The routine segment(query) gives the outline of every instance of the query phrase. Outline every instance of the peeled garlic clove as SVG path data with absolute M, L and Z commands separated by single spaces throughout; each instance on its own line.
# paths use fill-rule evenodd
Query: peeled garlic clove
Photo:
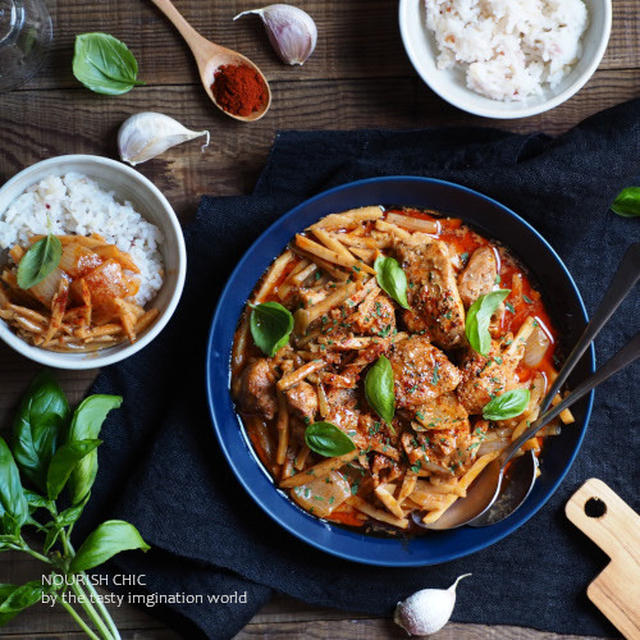
M 234 20 L 248 14 L 255 14 L 260 16 L 265 26 L 270 42 L 282 60 L 286 63 L 292 65 L 302 65 L 314 51 L 317 40 L 317 28 L 315 22 L 308 13 L 294 6 L 286 4 L 273 4 L 260 9 L 245 11 L 235 16 Z
M 171 147 L 202 136 L 206 136 L 206 141 L 202 148 L 203 151 L 209 144 L 210 136 L 208 130 L 198 131 L 191 131 L 174 119 L 164 114 L 153 112 L 142 112 L 129 117 L 121 126 L 118 133 L 118 146 L 121 159 L 133 166 L 146 161 L 162 153 Z
M 464 574 L 457 578 L 455 582 L 447 589 L 424 589 L 415 593 L 405 600 L 397 604 L 394 616 L 394 622 L 400 626 L 410 635 L 426 635 L 434 633 L 442 629 L 449 620 L 454 609 L 456 598 L 456 588 L 459 581 L 472 574 Z

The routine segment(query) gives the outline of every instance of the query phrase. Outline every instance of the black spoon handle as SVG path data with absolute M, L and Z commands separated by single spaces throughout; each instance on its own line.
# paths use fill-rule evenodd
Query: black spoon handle
M 634 243 L 627 250 L 597 310 L 588 324 L 579 340 L 567 358 L 555 381 L 546 395 L 541 406 L 540 413 L 544 414 L 550 406 L 552 401 L 592 342 L 636 284 L 640 278 L 640 243 Z
M 595 387 L 622 369 L 626 367 L 640 357 L 640 331 L 619 351 L 604 365 L 572 391 L 562 402 L 536 420 L 509 448 L 506 453 L 503 464 L 508 462 L 521 445 L 536 434 L 540 429 L 577 401 L 583 397 Z

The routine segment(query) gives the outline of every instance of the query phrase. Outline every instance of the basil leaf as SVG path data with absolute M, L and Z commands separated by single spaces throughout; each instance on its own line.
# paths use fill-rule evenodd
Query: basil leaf
M 518 388 L 506 392 L 494 398 L 483 407 L 483 418 L 492 421 L 509 419 L 520 415 L 528 406 L 530 399 L 530 389 Z
M 65 394 L 49 372 L 43 372 L 34 379 L 22 400 L 13 424 L 12 450 L 15 460 L 24 476 L 40 490 L 45 492 L 47 470 L 69 416 L 69 407 Z
M 342 431 L 332 423 L 320 421 L 312 424 L 307 427 L 305 431 L 305 441 L 308 447 L 313 451 L 325 457 L 333 457 L 343 455 L 352 451 L 356 448 L 352 440 Z
M 77 440 L 71 441 L 65 444 L 57 450 L 52 459 L 48 470 L 47 479 L 47 491 L 49 499 L 54 500 L 57 498 L 64 487 L 72 472 L 81 459 L 94 450 L 101 444 L 101 441 L 96 439 L 87 439 L 85 440 Z
M 115 37 L 105 33 L 86 33 L 76 36 L 73 63 L 73 73 L 77 80 L 94 92 L 107 95 L 119 95 L 128 92 L 136 85 L 145 84 L 137 81 L 138 65 L 136 59 L 126 45 Z
M 390 426 L 395 413 L 395 406 L 394 383 L 393 372 L 390 361 L 383 355 L 377 361 L 368 371 L 365 378 L 365 396 L 369 404 L 384 421 Z
M 29 515 L 29 510 L 20 479 L 18 469 L 10 450 L 4 439 L 0 437 L 0 515 L 2 519 L 2 533 L 9 534 L 17 534 Z
M 44 589 L 41 583 L 37 581 L 30 581 L 23 585 L 0 584 L 0 626 L 5 624 L 23 610 L 35 604 L 41 600 Z
M 146 551 L 151 548 L 143 539 L 138 531 L 133 525 L 121 520 L 109 520 L 101 524 L 87 537 L 78 550 L 70 565 L 70 572 L 79 572 L 93 568 L 103 563 L 121 551 L 136 549 Z
M 23 256 L 19 263 L 17 273 L 17 282 L 19 287 L 26 290 L 36 285 L 44 280 L 59 264 L 62 254 L 62 245 L 59 238 L 49 233 L 46 237 L 34 243 Z
M 75 523 L 81 515 L 83 510 L 90 498 L 90 494 L 87 494 L 84 500 L 79 504 L 68 508 L 60 512 L 56 518 L 56 523 L 61 526 L 65 527 Z
M 276 354 L 278 350 L 287 344 L 294 325 L 293 315 L 283 306 L 276 302 L 267 302 L 252 307 L 250 319 L 250 330 L 255 343 L 267 356 L 272 357 Z
M 378 256 L 374 263 L 374 267 L 378 284 L 386 293 L 405 309 L 410 309 L 407 299 L 407 277 L 397 261 L 393 257 Z
M 489 331 L 489 326 L 492 314 L 496 311 L 500 304 L 510 293 L 510 289 L 500 289 L 479 297 L 471 306 L 467 313 L 465 331 L 468 340 L 472 348 L 477 352 L 485 356 L 489 353 L 491 346 L 491 337 Z
M 622 190 L 611 206 L 611 209 L 618 215 L 624 217 L 640 217 L 640 187 L 629 187 Z
M 97 438 L 108 413 L 113 409 L 120 407 L 122 403 L 122 396 L 96 394 L 88 397 L 77 407 L 74 413 L 69 431 L 68 442 L 79 440 L 93 440 Z M 69 488 L 72 504 L 79 504 L 89 492 L 96 478 L 98 467 L 98 460 L 97 451 L 93 450 L 88 455 L 81 459 L 73 470 L 69 482 Z

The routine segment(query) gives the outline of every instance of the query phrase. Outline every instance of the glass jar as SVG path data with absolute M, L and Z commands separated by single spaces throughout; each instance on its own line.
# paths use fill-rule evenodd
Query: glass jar
M 34 76 L 44 61 L 53 37 L 52 22 L 44 0 L 0 0 L 0 92 L 16 88 Z

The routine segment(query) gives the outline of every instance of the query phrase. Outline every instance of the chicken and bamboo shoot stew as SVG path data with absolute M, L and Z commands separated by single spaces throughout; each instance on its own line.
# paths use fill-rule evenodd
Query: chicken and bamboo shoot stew
M 436 521 L 458 498 L 463 497 L 476 476 L 537 418 L 544 393 L 557 374 L 554 365 L 557 335 L 539 292 L 532 285 L 525 271 L 506 248 L 483 237 L 457 219 L 442 217 L 433 212 L 375 206 L 329 215 L 294 237 L 285 251 L 274 261 L 253 292 L 237 329 L 232 356 L 232 392 L 249 439 L 276 483 L 299 506 L 314 516 L 368 531 L 413 531 L 410 515 L 415 511 L 426 523 Z M 568 410 L 521 448 L 539 452 L 544 438 L 558 433 L 562 424 L 574 421 Z

